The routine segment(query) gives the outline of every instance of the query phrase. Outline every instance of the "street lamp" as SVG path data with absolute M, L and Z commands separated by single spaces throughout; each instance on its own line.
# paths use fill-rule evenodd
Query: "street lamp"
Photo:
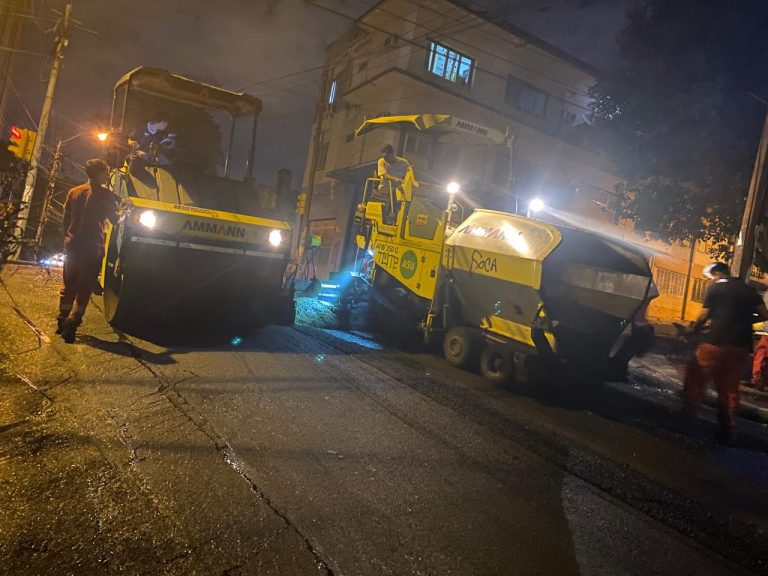
M 101 142 L 105 142 L 109 137 L 109 133 L 100 131 L 98 132 L 92 132 L 89 130 L 85 130 L 75 134 L 67 139 L 61 140 L 61 144 L 65 144 L 69 142 L 77 139 L 85 135 L 91 135 Z
M 445 243 L 451 221 L 454 204 L 455 195 L 460 192 L 460 185 L 457 181 L 452 181 L 446 185 L 446 191 L 449 197 L 446 209 L 443 213 L 441 220 L 442 232 L 440 236 L 440 243 L 439 258 L 434 273 L 436 294 L 440 294 L 440 289 L 441 271 L 444 257 Z M 425 343 L 431 340 L 433 320 L 438 314 L 444 304 L 441 298 L 435 296 L 430 302 L 428 314 L 426 319 L 423 324 L 424 335 Z
M 530 201 L 528 206 L 527 217 L 531 218 L 533 214 L 537 213 L 545 208 L 545 204 L 541 198 L 535 197 Z
M 446 186 L 446 190 L 449 195 L 448 208 L 447 206 L 448 215 L 448 219 L 450 222 L 450 214 L 452 210 L 453 205 L 455 196 L 460 190 L 460 186 L 458 182 L 452 181 Z

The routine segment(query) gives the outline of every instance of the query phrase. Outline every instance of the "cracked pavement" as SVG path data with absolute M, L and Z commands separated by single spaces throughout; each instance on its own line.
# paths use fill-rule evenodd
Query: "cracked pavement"
M 175 334 L 144 339 L 115 332 L 102 318 L 97 297 L 73 346 L 53 335 L 58 273 L 35 268 L 8 266 L 0 284 L 0 373 L 4 391 L 0 411 L 0 514 L 0 573 L 5 574 L 479 574 L 766 574 L 768 501 L 764 429 L 752 428 L 745 446 L 729 451 L 713 447 L 703 438 L 681 438 L 667 409 L 609 389 L 599 399 L 521 394 L 488 385 L 475 375 L 454 370 L 432 354 L 400 352 L 364 336 L 306 326 L 265 328 L 232 347 L 230 334 Z

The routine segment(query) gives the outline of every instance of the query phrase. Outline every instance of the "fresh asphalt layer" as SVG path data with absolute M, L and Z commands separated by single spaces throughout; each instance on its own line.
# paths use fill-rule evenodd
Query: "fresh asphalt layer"
M 0 406 L 0 517 L 0 573 L 15 574 L 431 574 L 492 575 L 766 574 L 768 513 L 766 458 L 759 429 L 740 447 L 724 449 L 709 443 L 710 424 L 691 439 L 678 434 L 671 408 L 632 397 L 613 385 L 598 394 L 573 388 L 530 391 L 493 387 L 474 374 L 451 368 L 433 353 L 400 351 L 364 335 L 304 326 L 266 328 L 252 335 L 194 329 L 194 322 L 173 334 L 136 336 L 117 333 L 104 321 L 96 298 L 74 345 L 66 345 L 53 333 L 58 273 L 32 268 L 8 267 L 0 284 L 0 351 L 4 390 Z

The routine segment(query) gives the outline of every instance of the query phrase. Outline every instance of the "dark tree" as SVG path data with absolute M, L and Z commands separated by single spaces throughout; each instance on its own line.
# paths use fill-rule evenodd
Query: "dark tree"
M 650 0 L 629 12 L 626 28 L 619 35 L 620 52 L 627 64 L 620 70 L 604 75 L 593 89 L 595 118 L 606 151 L 617 164 L 628 184 L 623 191 L 624 214 L 634 219 L 637 230 L 669 243 L 693 238 L 711 240 L 724 247 L 737 231 L 767 105 L 759 99 L 768 99 L 768 3 L 763 0 Z
M 0 270 L 7 259 L 17 248 L 16 222 L 21 205 L 21 199 L 26 171 L 26 163 L 17 159 L 7 150 L 8 142 L 0 139 Z

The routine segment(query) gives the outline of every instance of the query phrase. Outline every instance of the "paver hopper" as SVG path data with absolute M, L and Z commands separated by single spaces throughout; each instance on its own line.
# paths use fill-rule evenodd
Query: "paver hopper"
M 642 253 L 628 244 L 589 232 L 495 211 L 477 210 L 446 239 L 444 280 L 447 284 L 444 305 L 449 307 L 452 326 L 481 329 L 496 346 L 487 346 L 480 367 L 491 376 L 506 377 L 516 356 L 518 364 L 532 354 L 548 359 L 550 366 L 563 363 L 584 373 L 607 376 L 613 362 L 620 364 L 627 360 L 623 354 L 610 356 L 619 338 L 654 292 L 650 268 Z

